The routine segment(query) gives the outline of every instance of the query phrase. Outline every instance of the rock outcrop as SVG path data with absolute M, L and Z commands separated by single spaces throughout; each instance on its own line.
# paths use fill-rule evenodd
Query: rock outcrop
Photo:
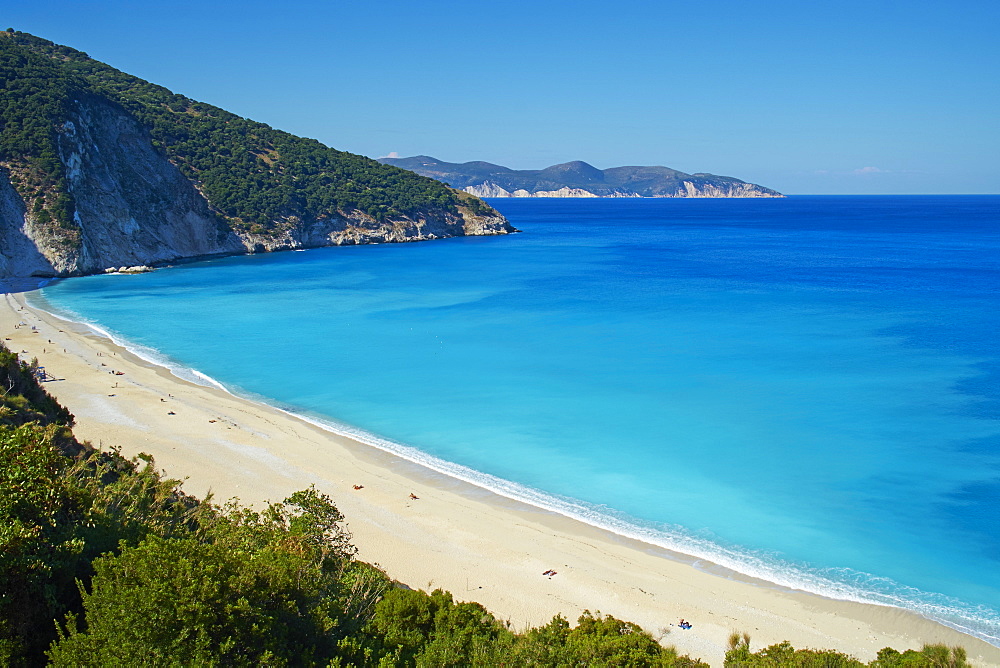
M 92 273 L 111 267 L 156 264 L 189 257 L 245 252 L 246 248 L 241 238 L 220 219 L 194 185 L 153 147 L 148 132 L 123 109 L 100 97 L 83 96 L 71 105 L 72 112 L 59 130 L 58 143 L 61 161 L 65 164 L 69 190 L 75 201 L 75 219 L 80 228 L 81 242 L 78 251 L 44 241 L 36 236 L 40 252 L 49 258 L 57 274 Z
M 511 192 L 491 182 L 486 182 L 479 185 L 467 186 L 462 190 L 477 197 L 518 197 L 575 198 L 583 197 L 588 199 L 599 196 L 584 189 L 564 187 L 556 190 L 530 192 L 524 189 L 518 189 Z
M 27 212 L 24 202 L 11 184 L 6 170 L 0 170 L 0 277 L 49 276 L 55 275 L 57 271 L 52 262 L 40 251 L 31 235 L 32 221 Z

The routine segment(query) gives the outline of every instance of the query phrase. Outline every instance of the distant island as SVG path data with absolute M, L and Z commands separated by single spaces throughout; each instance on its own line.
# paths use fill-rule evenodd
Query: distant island
M 20 31 L 0 31 L 0 228 L 0 278 L 68 276 L 160 264 L 186 258 L 346 244 L 412 241 L 467 235 L 504 234 L 515 231 L 503 216 L 474 196 L 430 179 L 272 128 L 119 71 L 76 50 Z
M 480 197 L 640 197 L 740 198 L 785 197 L 777 191 L 730 177 L 701 173 L 689 174 L 663 166 L 625 166 L 601 170 L 585 162 L 575 161 L 551 166 L 541 170 L 516 170 L 486 162 L 447 163 L 428 156 L 421 155 L 407 158 L 380 157 L 380 162 L 412 171 L 420 175 L 436 179 L 467 193 Z

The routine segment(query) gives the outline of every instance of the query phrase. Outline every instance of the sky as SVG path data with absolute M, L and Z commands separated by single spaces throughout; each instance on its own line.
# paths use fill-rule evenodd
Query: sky
M 373 157 L 427 155 L 449 162 L 484 160 L 517 169 L 535 169 L 579 159 L 601 168 L 629 165 L 662 165 L 685 171 L 733 176 L 790 194 L 917 194 L 1000 193 L 1000 1 L 795 1 L 717 0 L 707 3 L 660 0 L 492 2 L 341 0 L 123 2 L 111 0 L 0 0 L 0 23 L 78 49 L 121 70 L 244 116 L 343 150 Z

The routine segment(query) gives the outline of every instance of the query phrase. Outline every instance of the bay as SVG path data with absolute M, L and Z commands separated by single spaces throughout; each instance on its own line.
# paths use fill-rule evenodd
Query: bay
M 382 447 L 408 446 L 456 473 L 545 507 L 778 583 L 834 596 L 901 605 L 1000 644 L 1000 353 L 1000 196 L 886 196 L 727 200 L 491 200 L 523 233 L 504 237 L 462 238 L 415 244 L 358 246 L 210 260 L 134 276 L 95 276 L 53 282 L 33 303 L 95 325 L 179 370 L 192 369 L 238 392 L 332 424 L 361 430 Z

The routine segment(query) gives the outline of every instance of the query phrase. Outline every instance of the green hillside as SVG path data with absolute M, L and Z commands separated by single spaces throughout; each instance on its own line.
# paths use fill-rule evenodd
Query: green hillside
M 475 602 L 457 602 L 448 591 L 420 592 L 396 583 L 378 568 L 357 560 L 342 515 L 331 498 L 310 487 L 257 513 L 234 502 L 220 505 L 183 494 L 178 481 L 162 478 L 148 455 L 129 461 L 114 451 L 97 451 L 73 438 L 73 415 L 57 403 L 36 381 L 37 360 L 28 363 L 0 344 L 0 476 L 0 666 L 294 666 L 387 668 L 391 666 L 679 667 L 706 668 L 707 664 L 664 647 L 636 624 L 585 611 L 575 627 L 559 615 L 543 626 L 518 633 Z M 861 668 L 867 664 L 835 651 L 797 650 L 785 642 L 752 653 L 747 634 L 732 636 L 724 666 L 773 668 L 779 666 Z M 883 649 L 869 666 L 876 668 L 967 667 L 962 649 L 926 645 L 922 651 Z
M 22 32 L 0 32 L 0 160 L 11 172 L 11 180 L 31 209 L 58 224 L 73 238 L 73 199 L 67 188 L 65 168 L 57 153 L 58 133 L 72 103 L 88 95 L 106 98 L 127 111 L 148 129 L 154 145 L 192 181 L 232 227 L 267 234 L 299 223 L 334 216 L 339 212 L 360 211 L 379 221 L 439 212 L 457 213 L 460 203 L 476 212 L 491 211 L 484 203 L 457 193 L 437 181 L 363 157 L 329 148 L 316 140 L 301 138 L 170 91 L 101 63 L 81 52 Z
M 74 222 L 74 203 L 67 186 L 65 169 L 59 158 L 56 137 L 56 128 L 66 116 L 71 99 L 85 90 L 85 84 L 69 73 L 55 61 L 18 46 L 16 40 L 18 36 L 8 33 L 0 33 L 0 160 L 9 170 L 12 183 L 41 224 L 55 223 L 64 229 L 62 237 L 72 244 L 79 240 L 79 231 Z M 36 38 L 24 35 L 25 40 Z

